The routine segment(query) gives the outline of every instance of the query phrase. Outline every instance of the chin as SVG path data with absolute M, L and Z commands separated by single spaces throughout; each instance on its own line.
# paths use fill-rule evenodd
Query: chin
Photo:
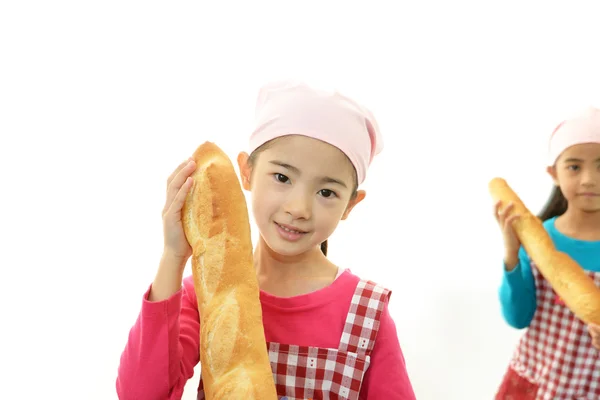
M 573 203 L 577 209 L 578 209 L 583 212 L 588 213 L 592 213 L 599 212 L 600 210 L 600 201 L 594 199 L 594 201 L 584 201 L 586 200 L 581 201 L 581 199 L 575 199 L 580 201 L 573 201 Z
M 286 242 L 276 237 L 274 238 L 262 238 L 267 247 L 273 252 L 279 255 L 287 257 L 292 257 L 299 256 L 310 251 L 311 249 L 318 248 L 316 244 L 309 243 L 302 241 L 294 243 Z
M 591 208 L 587 207 L 588 208 L 583 208 L 580 210 L 587 214 L 591 214 L 600 213 L 600 207 Z
M 300 255 L 307 252 L 310 249 L 303 245 L 299 245 L 280 243 L 272 243 L 265 241 L 270 250 L 279 255 L 289 257 L 299 256 Z

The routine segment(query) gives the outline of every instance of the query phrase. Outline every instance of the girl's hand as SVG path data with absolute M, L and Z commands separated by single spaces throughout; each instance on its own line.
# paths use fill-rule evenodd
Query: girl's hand
M 591 336 L 593 345 L 596 349 L 600 350 L 600 325 L 590 324 L 588 326 L 588 330 Z
M 187 260 L 192 255 L 192 250 L 185 235 L 183 228 L 181 211 L 185 201 L 188 192 L 192 185 L 192 179 L 190 176 L 195 169 L 195 162 L 190 158 L 178 166 L 169 177 L 167 183 L 167 187 L 166 202 L 162 212 L 164 239 L 164 254 L 175 259 Z
M 502 204 L 499 200 L 495 205 L 495 217 L 502 232 L 505 248 L 505 261 L 508 268 L 514 268 L 518 262 L 518 253 L 521 246 L 521 243 L 512 225 L 513 221 L 519 218 L 519 214 L 513 214 L 513 204 L 509 203 L 504 209 L 501 209 Z

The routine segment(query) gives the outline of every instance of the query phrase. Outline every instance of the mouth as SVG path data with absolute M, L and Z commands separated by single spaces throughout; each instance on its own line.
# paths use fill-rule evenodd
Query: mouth
M 589 192 L 584 192 L 577 195 L 584 197 L 600 197 L 600 194 Z
M 304 234 L 308 232 L 299 229 L 293 226 L 284 224 L 280 224 L 276 222 L 275 223 L 276 225 L 283 230 L 290 233 L 295 234 Z

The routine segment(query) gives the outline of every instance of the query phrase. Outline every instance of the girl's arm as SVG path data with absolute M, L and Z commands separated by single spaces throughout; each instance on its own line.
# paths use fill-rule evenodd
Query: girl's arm
M 386 303 L 381 316 L 379 329 L 371 355 L 371 360 L 370 365 L 365 374 L 359 397 L 360 400 L 377 399 L 415 400 L 415 395 L 407 371 L 403 354 L 399 342 L 395 324 L 390 314 Z
M 151 400 L 177 400 L 181 399 L 186 382 L 193 376 L 194 368 L 199 361 L 199 332 L 200 326 L 195 294 L 191 283 L 184 281 L 183 288 L 165 300 L 153 302 L 148 300 L 150 289 L 144 295 L 141 312 L 131 330 L 124 350 L 121 356 L 116 383 L 116 391 L 120 400 L 138 399 Z
M 506 322 L 511 326 L 518 329 L 522 329 L 528 327 L 532 320 L 537 307 L 535 282 L 531 268 L 530 262 L 525 250 L 521 247 L 519 254 L 519 261 L 516 267 L 508 272 L 505 265 L 502 283 L 499 290 L 499 297 L 503 316 Z
M 592 339 L 592 345 L 598 350 L 600 350 L 600 325 L 590 324 L 589 323 L 588 328 L 588 329 Z

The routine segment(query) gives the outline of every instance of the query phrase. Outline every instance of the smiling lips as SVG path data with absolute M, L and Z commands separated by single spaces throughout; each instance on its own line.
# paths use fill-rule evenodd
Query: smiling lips
M 296 241 L 303 237 L 307 232 L 298 229 L 298 228 L 288 225 L 275 222 L 278 232 L 285 240 L 292 241 Z
M 590 192 L 583 192 L 585 193 L 580 193 L 579 196 L 586 197 L 599 197 L 600 195 L 600 194 L 598 194 Z

